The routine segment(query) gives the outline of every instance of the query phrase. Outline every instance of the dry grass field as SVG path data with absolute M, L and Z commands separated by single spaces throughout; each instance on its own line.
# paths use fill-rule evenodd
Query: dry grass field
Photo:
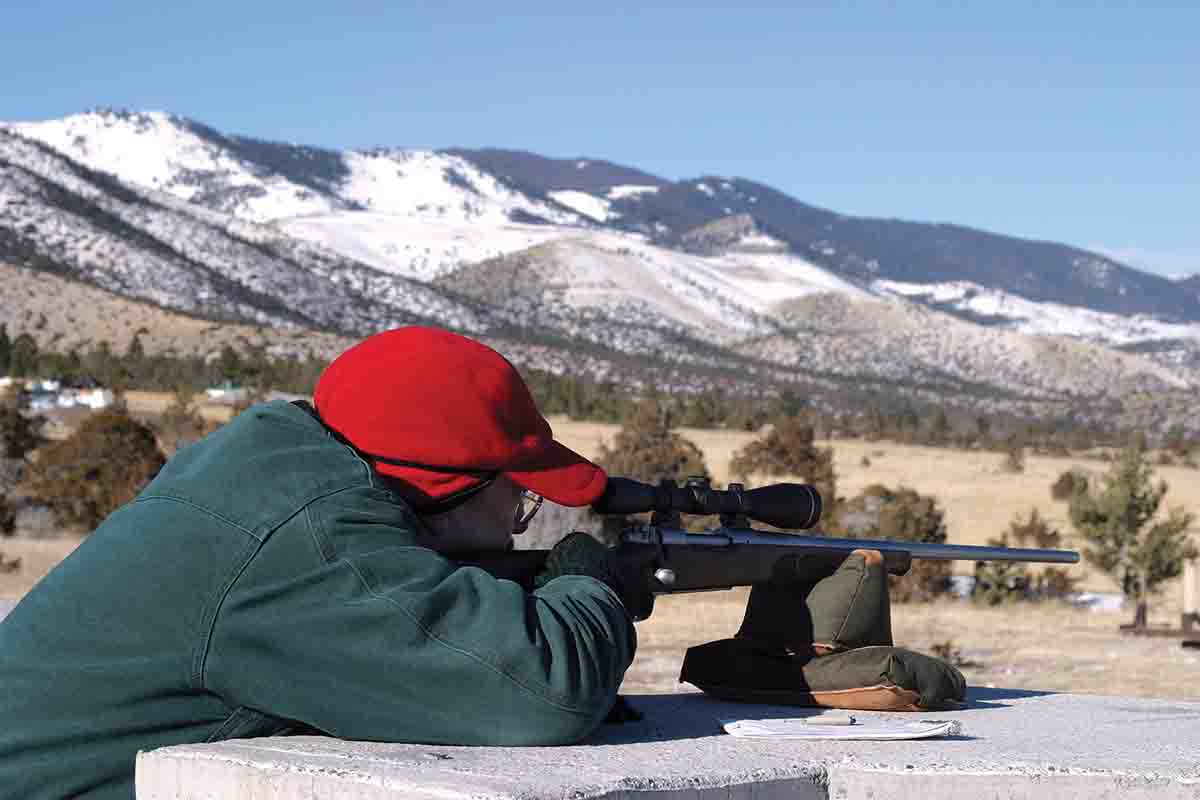
M 892 607 L 896 644 L 927 652 L 942 644 L 968 663 L 961 667 L 972 685 L 1200 700 L 1200 651 L 1181 648 L 1178 638 L 1122 636 L 1117 627 L 1132 616 L 1131 612 L 1092 612 L 1055 604 L 979 608 L 964 600 Z M 1003 532 L 1014 515 L 1034 508 L 1069 535 L 1065 503 L 1052 501 L 1048 488 L 1061 472 L 1075 467 L 1099 474 L 1107 465 L 1099 460 L 1028 456 L 1024 473 L 1014 474 L 1002 470 L 1003 454 L 966 452 L 908 446 L 885 442 L 837 441 L 825 443 L 834 448 L 840 494 L 851 496 L 871 483 L 902 484 L 938 497 L 945 511 L 951 543 L 978 544 Z M 653 618 L 639 624 L 639 653 L 623 689 L 631 694 L 686 690 L 675 682 L 686 647 L 734 634 L 740 622 L 746 591 L 735 590 L 660 598 Z M 0 575 L 0 598 L 18 598 L 75 546 L 79 538 L 68 536 L 50 540 L 0 539 L 0 552 L 24 560 L 21 572 Z M 685 429 L 680 432 L 701 447 L 716 482 L 728 482 L 728 462 L 733 452 L 753 437 L 747 433 Z M 616 426 L 551 419 L 558 439 L 592 457 L 617 432 Z M 1155 473 L 1171 485 L 1167 505 L 1181 505 L 1200 516 L 1200 470 L 1160 466 Z M 1152 610 L 1152 623 L 1178 623 L 1181 588 L 1172 584 Z M 1085 589 L 1114 591 L 1111 580 L 1081 564 Z M 149 413 L 170 398 L 131 396 L 129 400 Z M 969 573 L 971 565 L 963 562 L 959 571 Z
M 966 663 L 960 666 L 971 685 L 1151 697 L 1200 698 L 1200 651 L 1181 648 L 1179 638 L 1123 636 L 1118 626 L 1130 620 L 1132 612 L 1093 612 L 1055 603 L 980 608 L 966 601 L 945 600 L 932 604 L 893 605 L 893 634 L 898 645 L 928 653 L 937 645 L 946 646 Z M 1065 502 L 1053 501 L 1048 488 L 1063 471 L 1075 468 L 1099 475 L 1108 465 L 1097 459 L 1028 456 L 1023 474 L 1004 471 L 1002 453 L 970 452 L 852 440 L 820 443 L 833 447 L 840 495 L 852 496 L 872 483 L 907 486 L 940 499 L 952 544 L 981 544 L 1005 531 L 1015 514 L 1027 515 L 1033 507 L 1066 535 L 1068 547 L 1076 547 Z M 653 617 L 639 625 L 639 652 L 623 688 L 631 694 L 682 690 L 676 679 L 686 647 L 733 635 L 742 619 L 746 589 L 659 598 Z M 704 453 L 715 482 L 727 484 L 729 459 L 754 435 L 741 432 L 681 429 Z M 551 419 L 557 437 L 586 455 L 595 455 L 602 443 L 611 441 L 619 426 Z M 1165 504 L 1182 506 L 1200 516 L 1200 471 L 1178 467 L 1158 467 L 1155 474 L 1171 485 Z M 1181 588 L 1172 583 L 1151 611 L 1152 624 L 1179 624 Z M 1117 589 L 1108 577 L 1082 564 L 1072 569 L 1084 577 L 1083 588 L 1107 593 Z M 969 575 L 971 563 L 957 563 L 957 571 Z
M 1014 474 L 1003 469 L 1004 453 L 954 450 L 898 444 L 886 441 L 836 440 L 818 442 L 819 446 L 833 447 L 839 495 L 852 497 L 871 484 L 904 485 L 937 498 L 944 513 L 951 544 L 983 544 L 1005 532 L 1015 515 L 1027 516 L 1035 507 L 1041 516 L 1063 533 L 1069 548 L 1075 549 L 1077 544 L 1068 516 L 1066 501 L 1053 501 L 1049 488 L 1061 473 L 1075 468 L 1097 476 L 1107 470 L 1107 463 L 1095 458 L 1057 458 L 1028 455 L 1024 473 Z M 701 448 L 715 483 L 725 485 L 730 479 L 728 466 L 734 452 L 755 438 L 755 434 L 736 431 L 681 428 L 678 432 Z M 596 456 L 602 443 L 610 443 L 620 426 L 578 422 L 556 417 L 550 420 L 557 438 L 585 455 Z M 1163 505 L 1184 507 L 1200 518 L 1200 470 L 1178 467 L 1155 467 L 1155 475 L 1171 486 Z M 1084 578 L 1082 589 L 1104 592 L 1118 591 L 1113 581 L 1083 563 L 1073 569 Z M 970 575 L 972 563 L 958 561 L 956 571 Z M 1169 587 L 1167 595 L 1179 594 L 1175 587 Z M 862 466 L 866 456 L 871 466 Z

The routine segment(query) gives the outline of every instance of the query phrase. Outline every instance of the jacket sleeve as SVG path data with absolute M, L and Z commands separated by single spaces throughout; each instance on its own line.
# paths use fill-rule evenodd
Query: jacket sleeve
M 214 626 L 204 673 L 206 687 L 231 703 L 303 723 L 344 739 L 477 745 L 543 745 L 576 742 L 594 730 L 608 713 L 637 646 L 633 624 L 616 594 L 597 579 L 563 575 L 530 595 L 516 584 L 471 567 L 458 568 L 434 551 L 415 545 L 411 519 L 398 518 L 395 507 L 363 492 L 329 497 L 272 534 L 229 590 Z

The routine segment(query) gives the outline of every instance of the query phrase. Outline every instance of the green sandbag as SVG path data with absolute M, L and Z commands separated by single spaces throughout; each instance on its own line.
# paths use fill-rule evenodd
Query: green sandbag
M 821 656 L 789 654 L 785 649 L 742 638 L 731 638 L 688 648 L 679 680 L 695 685 L 707 693 L 723 699 L 747 702 L 847 708 L 899 709 L 914 706 L 930 710 L 956 707 L 965 701 L 966 683 L 960 671 L 940 659 L 893 646 L 867 646 Z
M 776 571 L 783 574 L 769 582 L 753 585 L 742 625 L 736 636 L 783 646 L 796 653 L 813 652 L 814 642 L 823 653 L 873 645 L 892 645 L 887 576 L 880 555 L 873 551 L 855 551 L 846 557 L 832 574 L 806 577 L 797 568 Z
M 713 695 L 732 700 L 859 709 L 910 710 L 952 707 L 965 699 L 966 682 L 958 669 L 936 658 L 893 646 L 887 576 L 879 552 L 860 550 L 849 554 L 832 573 L 812 573 L 812 563 L 800 560 L 782 565 L 770 582 L 753 586 L 743 622 L 735 637 L 689 648 L 679 678 Z

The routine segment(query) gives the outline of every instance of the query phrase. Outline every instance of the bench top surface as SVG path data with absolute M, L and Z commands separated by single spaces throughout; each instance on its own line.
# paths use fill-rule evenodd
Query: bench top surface
M 621 797 L 641 791 L 691 794 L 708 787 L 777 786 L 794 796 L 831 797 L 835 786 L 854 797 L 853 786 L 872 787 L 874 797 L 917 796 L 926 799 L 996 788 L 1002 796 L 1021 796 L 1023 791 L 1051 780 L 1062 797 L 1087 797 L 1112 790 L 1128 797 L 1127 788 L 1138 785 L 1155 797 L 1194 797 L 1200 794 L 1200 703 L 982 688 L 970 691 L 968 707 L 957 711 L 904 715 L 905 719 L 959 720 L 961 736 L 907 741 L 808 741 L 735 738 L 721 731 L 720 718 L 798 717 L 812 710 L 720 702 L 696 693 L 631 696 L 631 703 L 646 716 L 641 722 L 607 725 L 582 744 L 564 747 L 486 748 L 356 742 L 322 737 L 274 738 L 166 748 L 139 756 L 139 797 L 193 797 L 179 791 L 183 775 L 237 774 L 243 782 L 259 775 L 276 787 L 290 774 L 303 777 L 307 787 L 336 775 L 348 785 L 367 785 L 382 794 L 346 794 L 364 797 L 514 798 Z M 143 776 L 169 775 L 175 794 L 143 793 Z M 872 712 L 851 712 L 862 720 L 877 716 Z M 816 794 L 795 793 L 802 786 L 812 786 Z

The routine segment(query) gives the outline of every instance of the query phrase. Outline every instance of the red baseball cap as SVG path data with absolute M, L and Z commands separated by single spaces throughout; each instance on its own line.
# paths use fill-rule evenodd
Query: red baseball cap
M 608 477 L 602 468 L 554 440 L 551 427 L 538 410 L 528 388 L 514 366 L 495 350 L 467 337 L 437 328 L 414 326 L 381 331 L 340 354 L 319 377 L 313 401 L 323 422 L 357 449 L 382 474 L 399 480 L 417 509 L 469 489 L 495 473 L 503 473 L 523 487 L 563 506 L 588 506 L 603 493 Z

